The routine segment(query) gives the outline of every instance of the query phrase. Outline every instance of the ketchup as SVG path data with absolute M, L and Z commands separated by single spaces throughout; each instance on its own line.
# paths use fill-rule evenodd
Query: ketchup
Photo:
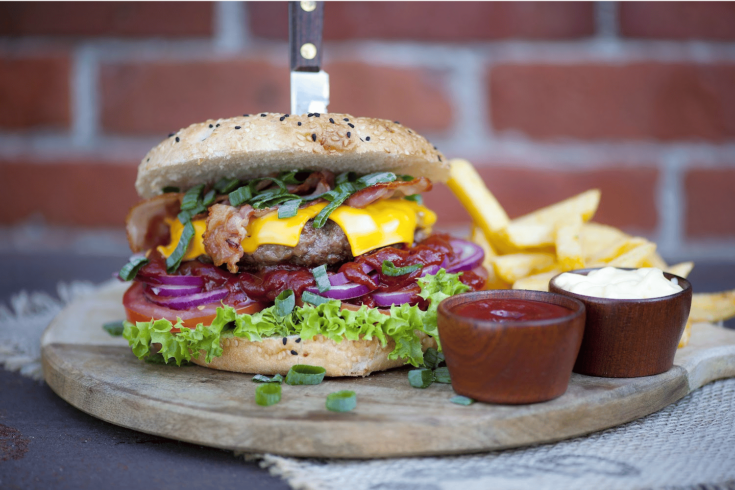
M 544 320 L 563 317 L 571 314 L 573 310 L 557 305 L 539 301 L 515 299 L 485 299 L 459 305 L 452 309 L 452 313 L 465 317 L 496 322 L 514 322 L 540 320 Z

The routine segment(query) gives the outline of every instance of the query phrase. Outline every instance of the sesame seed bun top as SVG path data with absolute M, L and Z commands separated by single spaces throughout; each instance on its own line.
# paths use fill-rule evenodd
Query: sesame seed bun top
M 370 118 L 357 118 L 347 114 L 289 115 L 274 113 L 258 113 L 226 119 L 210 120 L 179 130 L 150 151 L 143 159 L 139 167 L 136 188 L 141 198 L 149 198 L 161 193 L 162 188 L 172 186 L 186 189 L 201 183 L 214 183 L 223 177 L 245 179 L 261 177 L 276 172 L 295 169 L 312 170 L 329 170 L 336 173 L 354 171 L 363 174 L 379 171 L 393 171 L 418 177 L 423 175 L 434 181 L 444 181 L 448 178 L 449 166 L 442 154 L 422 136 L 396 122 Z

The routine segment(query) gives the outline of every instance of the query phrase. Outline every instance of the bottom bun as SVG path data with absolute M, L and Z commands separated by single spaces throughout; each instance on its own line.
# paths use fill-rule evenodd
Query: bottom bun
M 326 369 L 326 376 L 332 377 L 351 376 L 366 376 L 374 372 L 399 367 L 405 364 L 402 359 L 389 360 L 388 356 L 395 349 L 395 343 L 391 338 L 383 348 L 378 339 L 353 341 L 347 340 L 338 343 L 319 334 L 311 340 L 306 340 L 294 335 L 283 338 L 265 338 L 260 342 L 250 341 L 232 336 L 222 338 L 223 354 L 207 363 L 202 354 L 191 361 L 201 366 L 220 370 L 263 375 L 287 374 L 291 366 L 299 364 L 320 366 Z M 422 332 L 415 332 L 421 340 L 422 350 L 437 346 L 435 340 Z

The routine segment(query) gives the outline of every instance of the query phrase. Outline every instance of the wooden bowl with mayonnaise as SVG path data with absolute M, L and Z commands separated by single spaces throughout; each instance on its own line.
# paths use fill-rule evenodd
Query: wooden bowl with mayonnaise
M 654 273 L 658 277 L 648 276 L 649 269 L 615 269 L 620 272 L 637 273 L 640 278 L 615 276 L 614 272 L 605 277 L 601 276 L 601 272 L 611 268 L 599 269 L 583 269 L 557 275 L 549 282 L 549 291 L 580 300 L 586 307 L 585 331 L 581 346 L 573 371 L 580 374 L 603 377 L 639 377 L 660 374 L 672 368 L 675 354 L 690 311 L 692 295 L 692 286 L 686 279 L 667 273 Z M 579 275 L 585 279 L 566 276 L 565 274 Z

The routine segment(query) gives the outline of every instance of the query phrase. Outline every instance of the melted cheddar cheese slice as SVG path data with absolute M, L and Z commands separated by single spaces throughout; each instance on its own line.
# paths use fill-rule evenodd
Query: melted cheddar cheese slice
M 419 228 L 430 229 L 436 221 L 436 214 L 427 208 L 411 201 L 391 199 L 376 202 L 361 209 L 341 205 L 328 217 L 343 229 L 351 248 L 354 257 L 385 246 L 400 243 L 413 243 L 415 230 Z M 298 244 L 304 226 L 325 207 L 327 203 L 319 203 L 298 210 L 296 216 L 284 219 L 278 219 L 277 210 L 260 218 L 251 220 L 247 227 L 248 235 L 241 243 L 245 253 L 253 253 L 260 245 L 273 244 L 294 247 Z M 202 241 L 202 236 L 206 228 L 205 220 L 194 220 L 193 224 L 196 232 L 183 260 L 190 260 L 206 253 Z M 177 219 L 171 222 L 171 245 L 157 248 L 166 258 L 174 251 L 184 227 Z

